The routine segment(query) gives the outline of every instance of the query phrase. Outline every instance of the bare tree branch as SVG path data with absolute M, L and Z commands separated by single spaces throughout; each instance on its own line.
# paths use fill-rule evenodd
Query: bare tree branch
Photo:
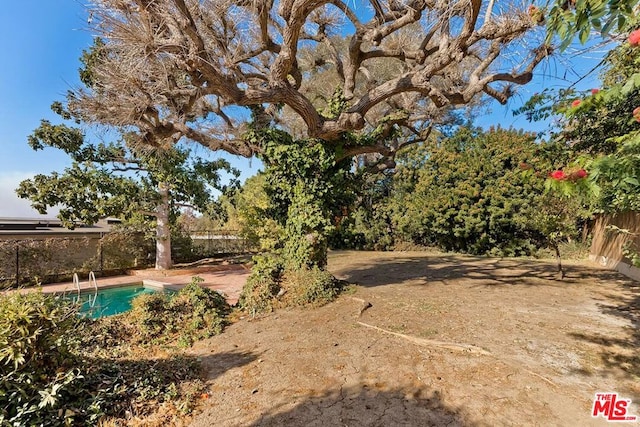
M 493 0 L 402 0 L 200 0 L 96 0 L 92 8 L 94 29 L 105 43 L 101 61 L 93 67 L 96 84 L 89 90 L 76 90 L 69 103 L 75 113 L 90 122 L 137 129 L 142 142 L 165 147 L 187 138 L 210 148 L 250 157 L 262 148 L 243 141 L 251 111 L 258 108 L 268 111 L 280 126 L 300 127 L 306 136 L 337 145 L 345 132 L 366 133 L 378 128 L 415 130 L 413 137 L 444 116 L 448 110 L 473 103 L 485 95 L 504 103 L 513 92 L 512 86 L 529 83 L 534 68 L 552 52 L 551 47 L 531 41 L 544 39 L 544 32 L 518 2 L 497 5 Z M 371 147 L 345 147 L 347 153 L 378 152 L 392 159 L 395 149 L 383 131 L 380 141 L 370 143 Z M 342 89 L 346 108 L 339 114 L 331 116 L 320 113 L 337 87 Z M 410 112 L 401 124 L 380 121 L 394 112 Z M 367 7 L 373 8 L 373 14 L 361 13 Z

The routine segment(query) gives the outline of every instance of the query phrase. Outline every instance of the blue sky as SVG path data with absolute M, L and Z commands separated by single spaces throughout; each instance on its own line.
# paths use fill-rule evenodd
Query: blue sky
M 12 190 L 19 181 L 36 172 L 52 170 L 65 165 L 65 157 L 52 151 L 45 154 L 33 152 L 26 144 L 26 137 L 38 124 L 41 118 L 52 117 L 49 106 L 53 100 L 59 99 L 76 80 L 78 54 L 92 37 L 82 29 L 86 24 L 81 4 L 73 0 L 46 1 L 42 0 L 28 0 L 17 2 L 5 2 L 0 18 L 0 39 L 4 41 L 3 64 L 0 68 L 0 136 L 4 154 L 0 158 L 0 216 L 16 216 L 25 212 L 28 202 L 19 203 Z
M 3 2 L 0 18 L 0 40 L 4 41 L 3 55 L 5 59 L 0 67 L 0 141 L 4 151 L 0 158 L 0 217 L 38 217 L 37 211 L 31 209 L 28 201 L 17 198 L 14 191 L 20 181 L 39 173 L 48 173 L 56 170 L 60 171 L 69 164 L 68 158 L 58 150 L 52 149 L 35 152 L 27 145 L 27 138 L 39 124 L 41 119 L 48 119 L 55 123 L 58 118 L 50 109 L 51 102 L 58 100 L 62 101 L 67 90 L 78 84 L 79 58 L 83 49 L 89 46 L 93 37 L 87 29 L 87 17 L 84 4 L 77 0 L 24 0 Z M 235 167 L 242 169 L 244 179 L 258 171 L 259 162 L 229 157 Z M 56 211 L 50 211 L 48 217 L 54 216 Z
M 49 108 L 54 100 L 63 100 L 66 91 L 78 83 L 79 57 L 83 49 L 90 45 L 93 36 L 87 31 L 86 14 L 83 3 L 76 0 L 23 0 L 4 2 L 0 19 L 0 39 L 4 41 L 3 64 L 0 68 L 0 140 L 4 149 L 0 159 L 0 217 L 34 217 L 38 214 L 29 207 L 28 201 L 18 199 L 14 191 L 19 182 L 36 174 L 62 170 L 69 162 L 65 155 L 53 149 L 35 153 L 27 144 L 27 138 L 38 125 L 41 119 L 58 120 Z M 562 85 L 566 68 L 561 60 L 555 60 L 539 68 L 533 84 L 519 90 L 519 95 L 506 107 L 491 105 L 492 113 L 478 119 L 478 124 L 485 126 L 492 124 L 537 130 L 541 125 L 531 125 L 522 118 L 514 118 L 510 112 L 542 87 Z M 255 174 L 260 162 L 233 158 L 232 163 L 243 171 L 243 178 Z M 574 67 L 587 71 L 593 62 L 580 57 L 573 59 Z M 584 89 L 588 88 L 590 82 L 586 81 L 580 86 Z M 53 210 L 48 217 L 56 215 Z

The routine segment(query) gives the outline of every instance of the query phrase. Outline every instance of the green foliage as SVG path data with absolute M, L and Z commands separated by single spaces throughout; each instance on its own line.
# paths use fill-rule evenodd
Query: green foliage
M 388 250 L 393 249 L 396 239 L 394 219 L 394 210 L 399 204 L 403 194 L 410 193 L 413 189 L 402 189 L 403 177 L 409 168 L 398 168 L 395 175 L 362 174 L 359 178 L 362 183 L 359 195 L 359 200 L 354 210 L 342 218 L 336 230 L 331 237 L 332 248 L 364 249 L 371 250 Z M 404 159 L 407 153 L 403 153 L 402 159 Z M 394 192 L 394 187 L 399 192 Z
M 617 212 L 629 210 L 640 210 L 640 174 L 640 128 L 627 134 L 614 139 L 618 144 L 619 148 L 611 155 L 598 157 L 591 164 L 594 174 L 594 178 L 600 184 L 601 194 L 599 205 L 602 210 L 608 212 Z
M 334 278 L 329 272 L 316 266 L 304 267 L 298 269 L 284 268 L 282 259 L 271 254 L 254 256 L 254 265 L 252 269 L 252 273 L 243 289 L 238 303 L 242 309 L 253 315 L 270 311 L 277 307 L 305 306 L 309 305 L 316 306 L 322 305 L 332 301 L 336 298 L 342 289 L 342 283 Z
M 484 134 L 464 129 L 433 152 L 422 170 L 416 186 L 413 200 L 408 201 L 407 208 L 398 222 L 399 228 L 409 235 L 414 243 L 433 244 L 444 249 L 479 254 L 500 252 L 508 256 L 529 254 L 535 246 L 531 232 L 524 224 L 536 193 L 541 194 L 541 188 L 534 183 L 523 182 L 518 164 L 531 161 L 538 154 L 531 135 L 497 129 Z
M 239 306 L 244 310 L 254 315 L 264 312 L 270 312 L 274 307 L 274 299 L 280 290 L 280 283 L 282 275 L 284 271 L 283 260 L 278 256 L 272 253 L 268 253 L 264 255 L 258 255 L 253 258 L 254 263 L 251 274 L 242 290 L 239 300 Z
M 334 119 L 338 117 L 347 107 L 348 103 L 344 96 L 343 92 L 342 87 L 338 86 L 335 90 L 333 96 L 327 100 L 327 105 L 325 109 L 322 113 L 323 117 L 330 119 Z
M 104 270 L 116 270 L 149 265 L 153 259 L 152 255 L 155 251 L 154 243 L 152 238 L 144 227 L 139 228 L 127 226 L 117 226 L 109 233 L 104 235 L 101 240 L 101 245 L 103 265 Z
M 189 347 L 194 341 L 210 337 L 221 333 L 226 323 L 226 316 L 230 313 L 230 308 L 221 294 L 215 291 L 199 286 L 202 278 L 194 277 L 192 282 L 173 295 L 165 293 L 154 293 L 141 295 L 133 300 L 131 311 L 123 315 L 123 322 L 130 322 L 139 331 L 139 335 L 136 339 L 140 343 L 177 341 L 180 346 Z
M 573 240 L 577 238 L 580 231 L 580 227 L 589 216 L 588 211 L 584 210 L 582 203 L 579 197 L 564 197 L 552 191 L 544 193 L 538 202 L 536 209 L 532 210 L 528 219 L 531 227 L 539 232 L 541 246 L 553 249 L 559 253 L 561 243 Z
M 410 148 L 397 159 L 398 166 L 393 177 L 365 177 L 359 206 L 345 223 L 348 234 L 363 236 L 366 240 L 365 247 L 373 249 L 391 249 L 406 242 L 419 246 L 436 246 L 445 250 L 505 256 L 530 255 L 548 243 L 545 234 L 550 225 L 544 229 L 531 218 L 546 206 L 545 179 L 548 173 L 566 163 L 568 152 L 556 144 L 536 143 L 533 135 L 513 130 L 493 129 L 485 132 L 471 128 L 462 128 L 452 136 Z M 576 206 L 570 205 L 573 216 L 566 220 L 573 225 L 564 232 L 563 236 L 573 235 L 582 217 Z
M 574 189 L 562 182 L 548 182 L 561 194 L 568 195 L 567 190 L 576 190 L 595 201 L 594 206 L 602 211 L 611 212 L 640 209 L 640 186 L 637 178 L 640 174 L 640 165 L 637 159 L 640 152 L 640 125 L 633 113 L 640 105 L 640 49 L 624 41 L 606 55 L 604 71 L 601 75 L 604 87 L 598 91 L 578 93 L 574 91 L 547 91 L 532 98 L 526 106 L 516 113 L 524 113 L 531 119 L 556 117 L 559 129 L 551 136 L 556 143 L 567 147 L 573 160 L 587 169 L 591 175 L 585 183 L 589 185 L 581 189 Z M 637 25 L 637 18 L 623 28 L 628 31 Z
M 79 425 L 99 425 L 106 420 L 114 419 L 117 424 L 132 415 L 143 416 L 159 410 L 190 412 L 204 387 L 199 361 L 192 357 L 174 355 L 168 358 L 153 358 L 154 348 L 149 346 L 151 341 L 174 341 L 183 346 L 221 332 L 230 309 L 220 294 L 198 286 L 195 280 L 171 298 L 141 298 L 136 303 L 137 312 L 95 320 L 82 319 L 78 314 L 77 306 L 38 291 L 26 294 L 15 293 L 0 295 L 0 425 L 15 426 L 31 425 L 54 426 Z M 145 345 L 143 358 L 140 349 L 135 350 L 140 343 Z
M 294 140 L 287 134 L 273 130 L 263 131 L 261 142 L 263 149 L 262 159 L 266 166 L 265 173 L 265 190 L 271 203 L 265 211 L 267 217 L 272 218 L 284 231 L 284 241 L 277 243 L 273 249 L 279 250 L 285 261 L 286 268 L 295 269 L 316 265 L 323 267 L 326 263 L 327 236 L 333 229 L 332 219 L 340 214 L 343 207 L 350 204 L 354 196 L 353 182 L 349 159 L 339 162 L 335 162 L 336 152 L 321 141 L 307 140 Z
M 560 46 L 562 50 L 566 49 L 577 36 L 582 44 L 586 43 L 592 30 L 599 32 L 603 37 L 617 32 L 624 31 L 629 21 L 635 18 L 636 13 L 633 9 L 638 5 L 638 0 L 555 0 L 548 11 L 547 26 L 547 42 L 551 42 L 555 35 L 560 39 Z
M 464 129 L 434 151 L 427 161 L 416 185 L 416 202 L 410 203 L 406 212 L 398 221 L 400 227 L 415 243 L 432 244 L 444 249 L 479 254 L 501 252 L 505 255 L 527 255 L 535 246 L 535 238 L 525 225 L 525 220 L 536 193 L 541 193 L 540 188 L 535 189 L 535 183 L 523 182 L 518 164 L 531 161 L 537 153 L 530 135 L 498 129 L 490 131 L 485 135 Z
M 631 241 L 627 241 L 623 246 L 622 250 L 622 254 L 634 267 L 640 268 L 640 248 L 635 242 Z
M 74 332 L 78 325 L 77 311 L 74 307 L 61 303 L 39 292 L 23 295 L 16 293 L 0 295 L 0 425 L 70 425 L 73 421 L 73 411 L 67 414 L 66 409 L 70 408 L 69 402 L 79 398 L 84 392 L 77 386 L 83 379 L 75 354 L 78 342 Z
M 342 284 L 327 271 L 314 266 L 310 268 L 303 268 L 296 270 L 289 270 L 285 272 L 280 285 L 283 291 L 283 295 L 279 303 L 286 306 L 300 306 L 313 305 L 317 306 L 326 304 L 334 300 L 338 295 L 342 288 Z
M 640 78 L 640 74 L 632 76 L 631 84 L 620 85 L 601 91 L 594 95 L 584 97 L 583 101 L 578 108 L 562 110 L 565 118 L 562 129 L 556 136 L 557 140 L 571 141 L 573 149 L 578 153 L 585 153 L 593 155 L 610 154 L 618 149 L 619 143 L 615 138 L 626 134 L 638 128 L 637 123 L 633 118 L 632 112 L 640 103 L 640 79 L 636 82 L 636 77 Z
M 242 187 L 221 198 L 221 203 L 226 212 L 227 218 L 225 228 L 232 230 L 239 230 L 242 237 L 247 239 L 252 247 L 256 247 L 263 251 L 271 250 L 277 247 L 279 243 L 284 240 L 284 230 L 282 225 L 267 214 L 271 204 L 266 189 L 266 177 L 264 173 L 259 173 L 246 180 Z
M 617 85 L 625 85 L 632 76 L 640 70 L 640 57 L 637 46 L 633 46 L 627 42 L 622 42 L 606 54 L 604 62 L 604 66 L 600 74 L 600 79 L 604 88 L 611 88 Z M 628 31 L 634 30 L 640 26 L 640 18 L 637 17 L 634 21 L 630 22 L 627 28 Z
M 272 310 L 275 302 L 274 298 L 282 288 L 283 279 L 289 274 L 297 274 L 303 271 L 321 271 L 326 265 L 327 259 L 328 237 L 335 229 L 334 218 L 340 217 L 344 209 L 353 202 L 355 195 L 354 178 L 350 168 L 350 159 L 336 161 L 336 152 L 341 150 L 343 145 L 332 147 L 321 140 L 295 140 L 287 133 L 278 129 L 268 127 L 260 128 L 255 127 L 245 136 L 251 143 L 262 147 L 261 157 L 266 169 L 257 182 L 258 203 L 250 208 L 244 207 L 244 214 L 248 224 L 256 225 L 254 233 L 262 238 L 262 249 L 268 251 L 268 255 L 254 258 L 255 265 L 240 298 L 240 304 L 245 310 L 254 313 Z M 323 302 L 335 294 L 331 290 L 333 281 L 319 280 L 318 276 L 309 275 L 309 294 L 289 300 L 291 304 L 312 303 L 314 297 Z M 338 114 L 345 104 L 341 94 L 338 90 L 328 105 L 326 114 Z M 250 186 L 240 193 L 245 198 L 243 193 L 256 194 Z M 347 135 L 342 143 L 347 143 Z
M 84 51 L 80 59 L 82 66 L 79 70 L 80 80 L 87 88 L 99 89 L 99 85 L 95 77 L 93 69 L 94 69 L 95 65 L 99 63 L 106 53 L 105 44 L 103 40 L 99 38 L 94 38 L 93 44 L 89 49 Z
M 41 174 L 22 182 L 16 191 L 19 197 L 31 200 L 33 207 L 43 214 L 52 206 L 61 206 L 59 217 L 68 227 L 73 228 L 76 220 L 93 225 L 100 217 L 114 216 L 130 220 L 145 220 L 139 213 L 147 211 L 147 216 L 153 216 L 161 202 L 158 191 L 159 185 L 168 183 L 171 207 L 175 212 L 179 204 L 193 205 L 203 212 L 211 208 L 211 188 L 223 189 L 218 172 L 222 170 L 236 173 L 225 160 L 207 161 L 193 158 L 189 150 L 174 148 L 158 151 L 130 149 L 122 142 L 94 145 L 82 136 L 76 128 L 68 128 L 65 124 L 53 126 L 44 121 L 30 138 L 30 144 L 37 150 L 47 147 L 63 149 L 74 161 L 72 166 L 65 169 L 63 173 L 53 172 L 48 175 Z
M 197 406 L 201 393 L 205 388 L 201 363 L 194 357 L 174 354 L 162 359 L 145 356 L 122 358 L 92 358 L 87 361 L 91 366 L 86 387 L 92 394 L 92 409 L 95 414 L 79 425 L 127 425 L 126 420 L 134 415 L 140 419 L 153 414 L 166 412 L 172 419 L 177 413 L 182 415 L 190 413 Z

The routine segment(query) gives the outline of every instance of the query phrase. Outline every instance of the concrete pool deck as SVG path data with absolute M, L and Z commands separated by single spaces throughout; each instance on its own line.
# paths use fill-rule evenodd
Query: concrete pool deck
M 241 264 L 230 264 L 217 266 L 184 270 L 177 269 L 164 271 L 150 270 L 134 270 L 126 275 L 96 278 L 97 289 L 104 289 L 142 282 L 145 286 L 156 287 L 165 289 L 178 290 L 191 282 L 192 278 L 196 276 L 202 278 L 201 286 L 223 293 L 228 303 L 232 305 L 237 303 L 240 293 L 250 273 L 249 268 Z M 59 283 L 47 284 L 41 287 L 44 293 L 61 293 L 77 291 L 77 287 L 71 282 L 63 282 Z M 93 289 L 93 285 L 89 283 L 88 277 L 80 277 L 80 287 L 81 291 Z M 33 291 L 37 288 L 24 288 L 17 291 L 24 293 Z

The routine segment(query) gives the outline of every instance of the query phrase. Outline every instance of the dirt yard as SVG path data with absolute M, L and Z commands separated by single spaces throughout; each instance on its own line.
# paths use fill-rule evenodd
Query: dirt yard
M 540 261 L 480 258 L 412 252 L 386 253 L 362 252 L 332 252 L 329 269 L 340 278 L 359 285 L 333 303 L 317 309 L 282 310 L 256 319 L 246 318 L 235 323 L 220 336 L 198 343 L 193 352 L 201 357 L 210 374 L 210 397 L 203 401 L 203 411 L 192 421 L 193 426 L 486 426 L 506 425 L 573 426 L 608 425 L 604 418 L 594 419 L 590 416 L 595 391 L 614 391 L 634 402 L 630 413 L 640 416 L 640 284 L 583 262 L 567 263 L 567 279 L 555 280 L 555 264 Z

